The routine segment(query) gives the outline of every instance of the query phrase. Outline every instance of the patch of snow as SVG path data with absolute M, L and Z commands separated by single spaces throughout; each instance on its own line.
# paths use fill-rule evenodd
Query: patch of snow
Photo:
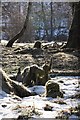
M 45 87 L 43 86 L 34 86 L 29 88 L 32 92 L 36 92 L 37 94 L 41 94 L 45 92 Z
M 54 98 L 54 99 L 50 97 L 43 97 L 39 94 L 44 94 L 45 90 L 45 87 L 43 86 L 34 86 L 29 88 L 31 92 L 35 92 L 39 95 L 34 96 L 24 97 L 24 98 L 20 100 L 16 99 L 15 98 L 14 100 L 12 95 L 9 95 L 2 91 L 0 91 L 0 119 L 5 118 L 17 118 L 22 112 L 20 111 L 23 111 L 27 109 L 31 109 L 36 108 L 34 109 L 40 113 L 42 114 L 38 115 L 33 115 L 34 118 L 54 118 L 59 115 L 57 114 L 59 113 L 63 110 L 67 110 L 71 108 L 71 107 L 75 107 L 80 103 L 80 99 L 75 99 L 77 98 L 72 99 L 68 96 L 74 95 L 77 91 L 76 92 L 78 84 L 80 78 L 78 77 L 65 77 L 59 76 L 54 78 L 53 77 L 53 81 L 54 81 L 58 83 L 59 83 L 61 90 L 65 92 L 64 94 L 64 98 Z M 45 111 L 44 108 L 47 104 L 51 106 L 52 107 L 52 111 Z M 75 119 L 78 120 L 77 117 L 78 116 L 71 115 L 70 118 L 70 120 L 73 120 L 73 118 L 77 118 Z M 62 101 L 66 104 L 60 104 L 57 102 L 54 101 Z M 64 81 L 62 83 L 58 82 L 60 81 Z M 17 109 L 17 106 L 20 106 L 20 108 L 18 107 Z

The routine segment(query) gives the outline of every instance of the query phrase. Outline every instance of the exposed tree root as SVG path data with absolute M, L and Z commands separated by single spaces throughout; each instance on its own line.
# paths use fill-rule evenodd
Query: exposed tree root
M 36 94 L 34 92 L 33 94 L 30 90 L 29 92 L 29 89 L 27 88 L 23 85 L 15 81 L 10 79 L 6 73 L 1 69 L 0 68 L 0 73 L 2 76 L 2 90 L 6 92 L 7 93 L 11 93 L 12 92 L 16 95 L 20 97 L 26 97 L 31 96 Z

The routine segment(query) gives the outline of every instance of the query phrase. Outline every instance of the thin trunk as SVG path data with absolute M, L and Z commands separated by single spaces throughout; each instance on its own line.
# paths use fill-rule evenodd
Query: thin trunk
M 39 22 L 39 30 L 38 28 L 39 36 L 39 40 L 41 37 L 41 32 L 40 21 Z
M 43 2 L 41 3 L 42 5 L 42 12 L 43 16 L 44 28 L 46 32 L 47 40 L 49 35 L 48 34 L 48 33 L 46 20 L 46 16 L 45 15 Z
M 52 6 L 53 2 L 50 3 L 51 9 L 51 36 L 50 41 L 52 41 L 53 33 L 53 10 Z
M 24 34 L 24 33 L 27 28 L 29 19 L 30 11 L 31 13 L 32 2 L 29 2 L 28 4 L 28 8 L 26 17 L 24 25 L 21 31 L 15 36 L 10 40 L 6 46 L 7 47 L 12 47 L 13 43 Z

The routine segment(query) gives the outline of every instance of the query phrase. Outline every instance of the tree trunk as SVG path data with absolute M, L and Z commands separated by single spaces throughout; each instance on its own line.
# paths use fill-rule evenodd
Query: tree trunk
M 23 97 L 27 97 L 33 95 L 35 95 L 35 93 L 30 92 L 28 88 L 23 85 L 22 85 L 15 81 L 10 79 L 6 73 L 2 70 L 0 68 L 0 74 L 2 77 L 2 90 L 9 94 L 12 92 L 16 95 L 22 98 Z
M 25 30 L 27 29 L 29 18 L 30 13 L 32 5 L 32 2 L 29 2 L 28 4 L 28 8 L 26 17 L 24 25 L 21 31 L 15 36 L 10 40 L 6 46 L 7 47 L 12 47 L 13 43 L 24 34 Z
M 74 11 L 73 18 L 73 19 L 71 27 L 69 33 L 69 37 L 67 43 L 65 47 L 67 48 L 71 48 L 80 49 L 80 2 L 76 2 L 78 3 L 74 3 L 74 9 L 73 13 Z
M 47 39 L 47 41 L 49 36 L 48 33 L 47 26 L 45 13 L 44 10 L 44 6 L 42 1 L 41 5 L 42 3 L 42 12 L 43 16 L 44 28 L 46 32 Z
M 49 41 L 52 41 L 53 35 L 53 5 L 52 7 L 53 2 L 50 3 L 51 9 L 51 37 Z

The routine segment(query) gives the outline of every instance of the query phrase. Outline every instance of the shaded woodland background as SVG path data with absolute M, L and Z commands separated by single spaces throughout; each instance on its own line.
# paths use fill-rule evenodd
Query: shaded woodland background
M 72 15 L 73 10 L 72 9 L 72 5 L 71 3 L 61 2 L 55 3 L 57 2 L 52 3 L 46 2 L 42 2 L 36 3 L 38 2 L 33 2 L 35 3 L 32 3 L 31 9 L 29 17 L 28 26 L 24 33 L 24 35 L 17 41 L 20 42 L 34 42 L 34 40 L 55 41 L 66 41 L 69 35 L 68 36 L 70 26 L 72 21 L 73 16 Z M 22 2 L 5 2 L 3 3 L 2 4 L 2 35 L 2 39 L 6 39 L 8 40 L 14 37 L 22 28 L 24 24 L 26 17 L 28 5 L 28 3 Z M 1 34 L 0 36 L 1 38 Z

